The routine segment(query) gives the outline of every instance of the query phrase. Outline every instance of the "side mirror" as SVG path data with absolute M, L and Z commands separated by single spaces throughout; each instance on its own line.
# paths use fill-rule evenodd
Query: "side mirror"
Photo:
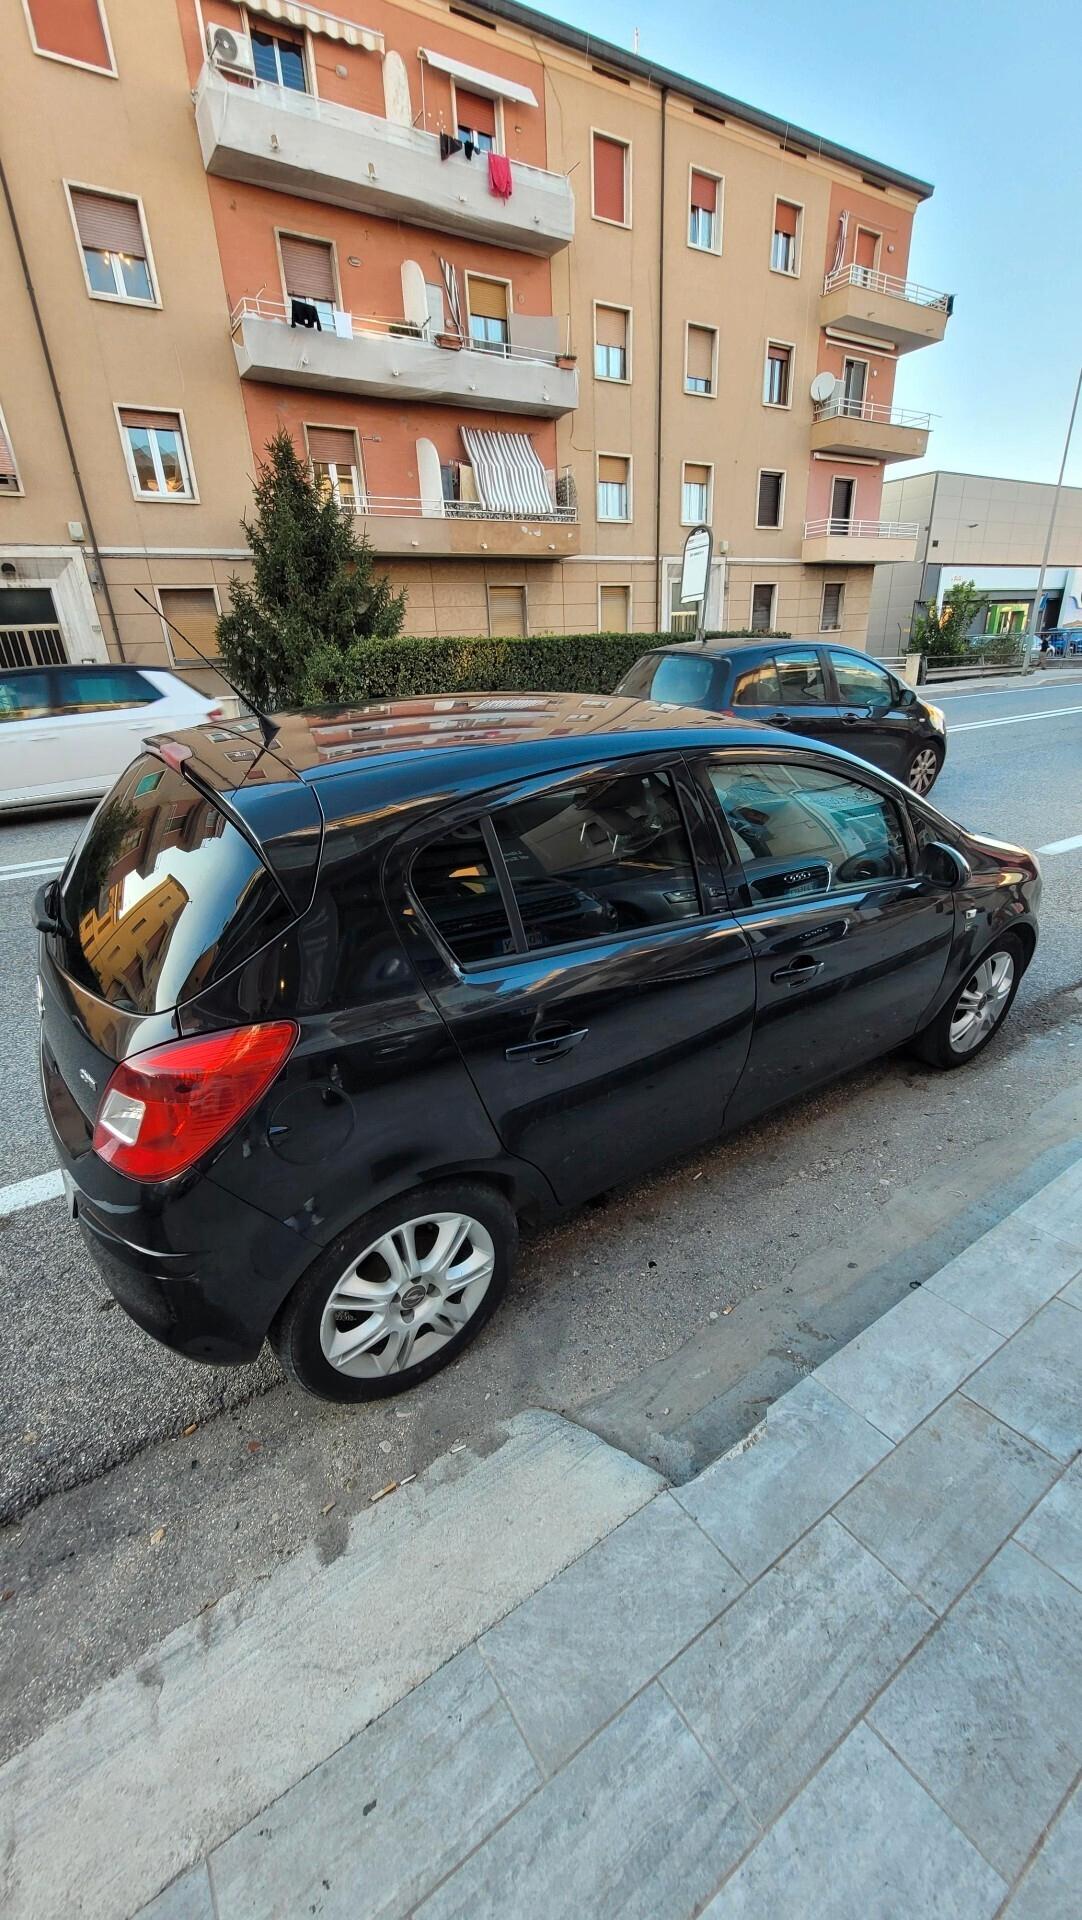
M 899 685 L 898 704 L 905 708 L 911 708 L 917 704 L 918 697 L 914 689 L 908 685 Z
M 971 868 L 966 859 L 951 846 L 943 842 L 930 842 L 921 849 L 918 864 L 918 871 L 922 876 L 940 885 L 953 890 L 965 885 L 971 877 Z

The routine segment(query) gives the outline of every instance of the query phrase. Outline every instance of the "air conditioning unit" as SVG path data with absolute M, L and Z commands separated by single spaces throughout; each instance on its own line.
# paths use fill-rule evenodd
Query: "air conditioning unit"
M 250 37 L 223 26 L 208 24 L 206 28 L 206 42 L 211 63 L 222 71 L 249 76 L 254 75 L 254 64 Z

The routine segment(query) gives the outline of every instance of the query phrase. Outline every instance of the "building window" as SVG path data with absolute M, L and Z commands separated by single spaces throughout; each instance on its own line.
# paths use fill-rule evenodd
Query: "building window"
M 790 406 L 793 351 L 792 346 L 771 341 L 767 345 L 763 398 L 764 404 L 769 406 L 786 407 Z
M 752 592 L 750 626 L 753 633 L 770 632 L 773 627 L 776 588 L 774 584 L 758 584 L 753 586 Z
M 686 330 L 686 357 L 685 390 L 690 393 L 711 396 L 715 390 L 715 367 L 717 336 L 715 328 L 689 323 Z
M 278 233 L 284 289 L 291 319 L 295 319 L 294 305 L 314 307 L 322 328 L 334 331 L 334 312 L 337 301 L 334 249 L 332 243 L 312 238 Z
M 720 199 L 722 184 L 719 178 L 693 169 L 690 176 L 689 244 L 692 248 L 718 253 L 721 249 Z
M 489 623 L 490 635 L 494 637 L 524 637 L 527 633 L 527 598 L 525 585 L 515 586 L 489 586 L 488 591 Z
M 121 407 L 119 416 L 132 486 L 137 497 L 149 499 L 195 499 L 195 494 L 182 417 L 179 413 Z
M 255 71 L 258 79 L 298 92 L 308 92 L 303 41 L 253 26 L 251 36 Z
M 709 523 L 710 515 L 710 501 L 712 470 L 707 464 L 684 463 L 682 481 L 682 525 L 697 525 Z
M 628 633 L 631 629 L 630 604 L 632 591 L 628 585 L 602 585 L 599 589 L 599 630 L 604 633 Z
M 799 241 L 802 210 L 798 205 L 779 199 L 775 201 L 774 224 L 771 254 L 771 266 L 773 270 L 795 276 L 799 273 L 799 262 L 800 252 Z
M 630 225 L 630 149 L 627 144 L 612 137 L 594 132 L 592 144 L 592 171 L 593 213 L 595 218 L 623 226 Z
M 363 489 L 356 437 L 352 429 L 306 426 L 305 431 L 315 485 L 323 500 L 332 499 L 346 511 L 357 512 L 363 499 Z
M 627 522 L 630 517 L 630 475 L 631 463 L 629 457 L 606 454 L 599 454 L 597 468 L 597 518 L 601 521 Z
M 0 411 L 0 494 L 20 495 L 23 491 L 12 444 L 2 413 Z
M 151 274 L 148 245 L 137 200 L 72 186 L 69 191 L 71 209 L 82 254 L 87 285 L 92 296 L 150 305 L 158 304 Z
M 470 337 L 473 344 L 486 350 L 502 351 L 506 349 L 509 339 L 509 288 L 507 283 L 466 274 Z
M 630 310 L 597 304 L 595 308 L 595 374 L 598 379 L 626 382 L 630 377 L 629 340 L 630 330 Z
M 465 144 L 470 143 L 477 149 L 488 152 L 498 150 L 496 105 L 493 99 L 455 86 L 455 109 L 457 138 Z
M 176 631 L 165 625 L 166 644 L 172 664 L 190 665 L 202 658 L 216 659 L 218 655 L 217 628 L 220 612 L 217 589 L 213 586 L 196 587 L 161 587 L 157 589 L 158 605 L 164 622 L 171 622 Z
M 839 582 L 826 582 L 823 588 L 820 625 L 820 631 L 837 631 L 841 628 L 844 597 L 844 584 Z
M 785 476 L 783 471 L 760 470 L 758 484 L 756 527 L 766 529 L 777 529 L 782 527 L 784 486 Z
M 33 48 L 37 53 L 116 76 L 116 67 L 102 0 L 25 0 Z

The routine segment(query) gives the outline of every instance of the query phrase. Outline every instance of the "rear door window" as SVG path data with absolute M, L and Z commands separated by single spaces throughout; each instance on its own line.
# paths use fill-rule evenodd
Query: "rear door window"
M 135 670 L 121 667 L 81 671 L 77 668 L 63 669 L 56 674 L 57 713 L 69 715 L 136 707 L 150 704 L 162 698 L 161 691 Z
M 141 1015 L 170 1009 L 214 983 L 288 925 L 293 916 L 259 855 L 210 797 L 152 755 L 140 755 L 99 808 L 79 844 L 61 889 L 61 963 L 74 980 L 113 1006 Z
M 410 883 L 417 900 L 456 960 L 464 966 L 504 956 L 514 950 L 512 931 L 480 823 L 474 821 L 455 828 L 420 849 L 411 866 Z
M 47 672 L 21 672 L 13 675 L 0 675 L 0 724 L 10 721 L 35 719 L 45 717 L 52 711 L 50 677 Z
M 775 661 L 771 658 L 741 675 L 734 686 L 733 706 L 760 706 L 776 708 L 781 705 L 782 697 Z
M 813 648 L 788 650 L 775 656 L 781 695 L 781 704 L 788 707 L 799 707 L 828 704 L 829 697 L 819 652 Z

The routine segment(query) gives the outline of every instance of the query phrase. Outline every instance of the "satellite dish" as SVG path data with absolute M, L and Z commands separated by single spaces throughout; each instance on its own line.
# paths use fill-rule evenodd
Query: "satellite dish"
M 831 399 L 837 383 L 836 376 L 828 371 L 824 371 L 815 375 L 810 385 L 810 394 L 813 401 L 817 404 L 821 404 Z

